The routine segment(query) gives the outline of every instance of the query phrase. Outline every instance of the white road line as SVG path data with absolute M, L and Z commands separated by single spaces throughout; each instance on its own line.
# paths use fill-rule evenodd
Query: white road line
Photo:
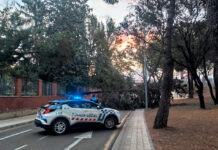
M 29 145 L 24 145 L 22 146 L 21 146 L 13 150 L 19 150 L 28 146 Z
M 78 139 L 66 148 L 63 150 L 69 150 L 79 143 L 82 139 L 83 141 L 83 138 L 80 138 Z
M 29 129 L 15 134 L 14 134 L 1 138 L 0 137 L 0 141 L 7 139 L 11 137 L 16 136 L 20 134 L 21 134 L 31 131 L 33 129 Z
M 39 138 L 38 142 L 39 141 L 40 141 L 48 137 L 49 136 L 46 136 Z

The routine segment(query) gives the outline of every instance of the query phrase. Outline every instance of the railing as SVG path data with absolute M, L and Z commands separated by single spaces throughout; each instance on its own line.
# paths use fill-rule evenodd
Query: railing
M 57 83 L 47 82 L 40 80 L 33 80 L 27 79 L 15 78 L 8 76 L 0 76 L 0 96 L 19 96 L 17 97 L 26 96 L 57 96 Z M 62 92 L 64 92 L 63 90 Z
M 38 81 L 36 80 L 32 80 L 34 81 L 27 79 L 22 79 L 22 96 L 37 96 L 38 95 L 37 91 L 38 87 L 38 83 L 37 85 Z
M 5 96 L 10 96 L 14 95 L 15 91 L 14 82 L 14 78 L 9 76 L 0 76 L 0 95 Z

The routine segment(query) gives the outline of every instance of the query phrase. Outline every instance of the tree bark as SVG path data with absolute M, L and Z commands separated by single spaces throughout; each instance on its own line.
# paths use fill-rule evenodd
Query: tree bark
M 200 104 L 200 108 L 205 109 L 206 108 L 205 105 L 203 93 L 203 89 L 204 87 L 202 82 L 199 76 L 198 76 L 196 71 L 193 71 L 194 69 L 191 71 L 190 69 L 191 74 L 192 72 L 193 79 L 198 90 L 197 91 L 199 99 Z
M 192 98 L 194 97 L 194 90 L 193 81 L 192 74 L 191 76 L 189 69 L 188 72 L 188 84 L 189 92 L 189 96 L 187 97 Z
M 210 81 L 208 77 L 206 65 L 206 61 L 204 57 L 203 64 L 204 74 L 203 72 L 204 76 L 204 77 L 207 82 L 209 89 L 211 97 L 215 105 L 218 104 L 218 102 L 214 94 L 213 88 Z
M 215 89 L 216 97 L 216 101 L 218 101 L 218 5 L 217 0 L 207 0 L 207 4 L 208 20 L 208 25 L 210 29 L 212 37 L 211 39 L 211 43 L 215 51 L 215 55 L 214 68 L 214 79 Z
M 203 92 L 203 83 L 201 83 L 199 88 L 198 89 L 197 93 L 198 91 L 198 95 L 200 103 L 200 108 L 205 109 L 206 107 L 205 106 Z
M 216 102 L 218 102 L 218 49 L 217 51 L 216 54 L 217 52 L 216 57 L 216 62 L 214 64 L 214 80 L 215 88 L 216 98 Z
M 161 86 L 161 98 L 158 111 L 156 116 L 153 128 L 155 128 L 155 129 L 167 127 L 167 126 L 169 111 L 170 100 L 173 83 L 173 71 L 174 67 L 171 48 L 172 41 L 173 27 L 174 18 L 175 14 L 175 0 L 170 0 L 170 6 L 168 12 L 168 17 L 167 22 L 166 33 L 164 37 L 165 42 L 164 47 L 164 53 L 163 55 L 164 59 L 163 74 L 163 78 Z

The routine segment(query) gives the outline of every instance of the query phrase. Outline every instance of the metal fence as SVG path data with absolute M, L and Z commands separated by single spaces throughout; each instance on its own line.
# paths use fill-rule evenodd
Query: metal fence
M 14 95 L 15 88 L 14 85 L 14 78 L 9 76 L 0 76 L 0 96 L 10 96 Z
M 37 80 L 22 79 L 22 96 L 37 96 L 37 91 L 38 85 L 37 82 L 38 84 Z
M 42 95 L 45 96 L 52 96 L 53 94 L 53 87 L 51 82 L 49 82 L 43 81 L 42 84 Z
M 66 95 L 66 90 L 65 86 L 61 85 L 62 84 L 57 84 L 57 95 L 60 96 Z

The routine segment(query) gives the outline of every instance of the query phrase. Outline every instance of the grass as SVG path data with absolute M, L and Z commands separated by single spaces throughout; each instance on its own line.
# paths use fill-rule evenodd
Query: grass
M 151 109 L 145 112 L 146 120 L 150 134 L 156 150 L 218 150 L 218 106 L 213 105 L 211 98 L 206 98 L 205 102 L 207 109 L 203 110 L 199 108 L 199 103 L 198 99 L 193 99 L 173 100 L 170 110 L 168 121 L 168 127 L 163 129 L 153 129 L 153 124 L 157 109 Z

